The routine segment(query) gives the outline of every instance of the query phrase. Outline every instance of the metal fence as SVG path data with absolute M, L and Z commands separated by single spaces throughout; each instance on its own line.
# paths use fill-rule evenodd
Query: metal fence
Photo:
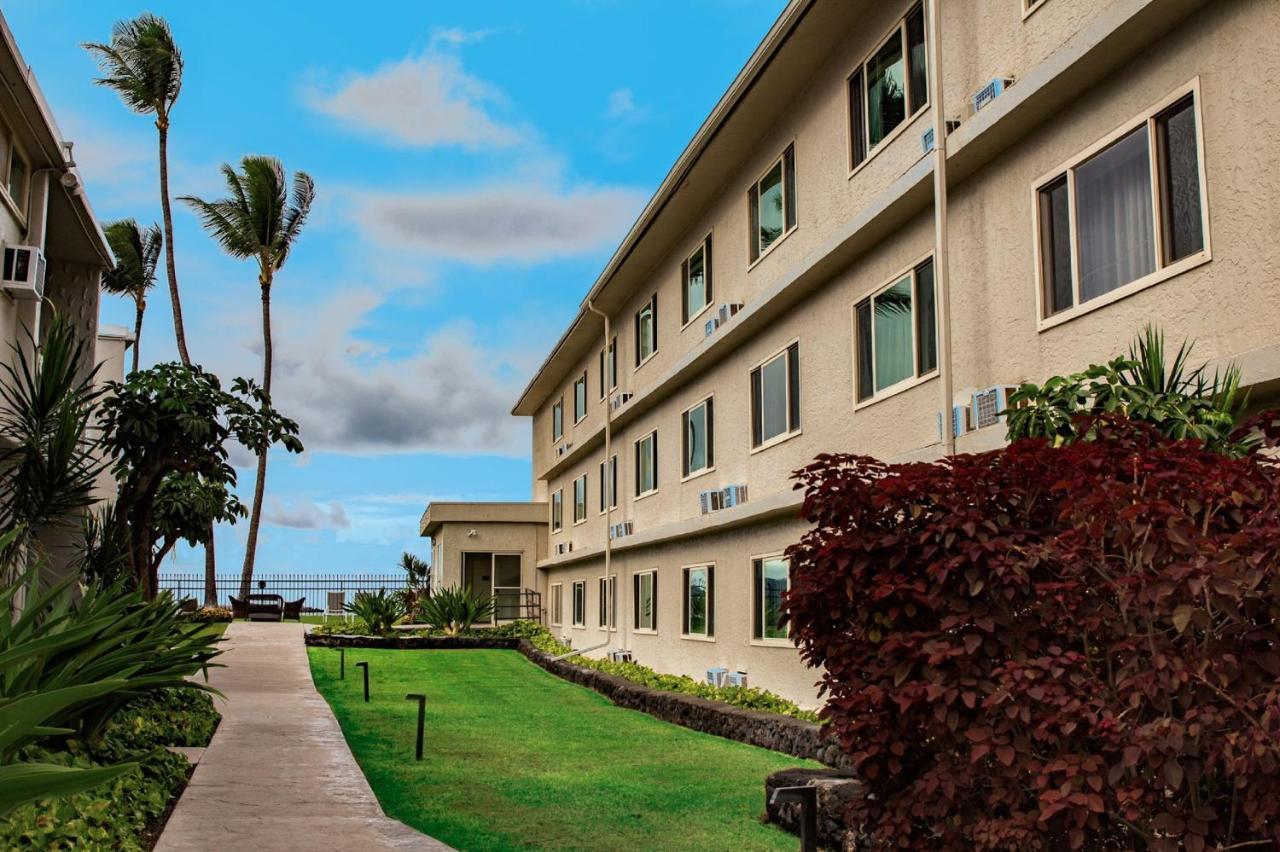
M 355 574 L 345 575 L 262 574 L 254 577 L 251 593 L 277 594 L 289 601 L 305 598 L 304 612 L 315 613 L 324 611 L 328 592 L 343 592 L 348 603 L 358 591 L 397 590 L 407 586 L 405 574 L 393 575 Z M 204 573 L 161 573 L 159 577 L 159 589 L 171 591 L 178 599 L 193 598 L 204 603 Z M 230 608 L 230 595 L 239 596 L 241 575 L 236 574 L 216 576 L 218 605 Z

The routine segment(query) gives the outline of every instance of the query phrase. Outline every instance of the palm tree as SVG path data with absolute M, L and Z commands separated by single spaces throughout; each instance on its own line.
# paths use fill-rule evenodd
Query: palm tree
M 133 218 L 111 222 L 105 229 L 105 235 L 116 259 L 116 265 L 103 276 L 102 286 L 107 292 L 131 298 L 135 306 L 135 333 L 132 372 L 138 371 L 140 343 L 147 293 L 154 284 L 156 268 L 163 241 L 159 226 L 142 229 Z
M 270 296 L 274 276 L 281 269 L 300 233 L 314 198 L 314 183 L 306 173 L 295 172 L 291 191 L 282 165 L 278 159 L 261 156 L 248 156 L 242 159 L 240 173 L 227 163 L 221 167 L 230 197 L 210 202 L 189 195 L 179 198 L 196 212 L 206 230 L 232 257 L 253 259 L 258 263 L 262 310 L 263 338 L 263 388 L 266 404 L 270 402 L 273 357 L 270 312 Z M 240 590 L 242 597 L 248 594 L 252 578 L 267 466 L 267 451 L 264 447 L 258 454 L 257 472 Z
M 169 196 L 167 154 L 170 113 L 181 89 L 183 65 L 181 54 L 165 19 L 145 12 L 133 20 L 117 22 L 113 27 L 110 44 L 87 43 L 82 46 L 94 56 L 103 74 L 96 82 L 115 90 L 130 109 L 139 114 L 154 114 L 159 140 L 159 175 L 167 274 L 177 347 L 182 363 L 190 366 L 191 360 L 187 348 L 174 257 L 174 235 Z

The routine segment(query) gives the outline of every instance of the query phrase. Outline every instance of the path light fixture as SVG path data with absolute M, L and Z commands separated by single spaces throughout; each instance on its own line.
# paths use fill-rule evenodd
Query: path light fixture
M 418 704 L 416 748 L 416 760 L 421 761 L 423 757 L 424 747 L 424 734 L 425 716 L 426 696 L 423 694 L 407 694 L 405 700 L 417 700 Z
M 340 655 L 340 680 L 345 680 L 345 647 L 338 647 L 337 649 Z
M 358 667 L 363 669 L 363 678 L 364 700 L 367 704 L 370 700 L 369 685 L 369 662 L 361 661 L 354 664 Z
M 813 786 L 791 786 L 776 788 L 771 797 L 771 804 L 775 805 L 796 803 L 800 804 L 800 828 L 801 852 L 817 852 L 817 788 Z

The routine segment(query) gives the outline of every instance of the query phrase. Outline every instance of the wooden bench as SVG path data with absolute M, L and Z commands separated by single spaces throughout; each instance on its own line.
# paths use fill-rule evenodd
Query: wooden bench
M 249 621 L 281 621 L 284 613 L 284 601 L 282 596 L 273 594 L 250 594 L 246 600 Z

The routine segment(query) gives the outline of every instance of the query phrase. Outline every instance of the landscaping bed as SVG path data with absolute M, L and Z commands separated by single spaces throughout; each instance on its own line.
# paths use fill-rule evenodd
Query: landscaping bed
M 416 653 L 367 648 L 347 656 L 347 680 L 339 680 L 337 655 L 323 647 L 308 648 L 314 683 L 330 704 L 357 759 L 387 814 L 460 849 L 671 849 L 794 850 L 795 837 L 763 822 L 762 778 L 798 762 L 792 757 L 703 734 L 622 709 L 594 692 L 550 676 L 510 650 L 473 650 L 466 654 L 427 650 Z M 407 693 L 427 694 L 425 759 L 413 760 L 416 702 L 404 700 Z M 364 703 L 357 661 L 370 662 L 371 702 Z

